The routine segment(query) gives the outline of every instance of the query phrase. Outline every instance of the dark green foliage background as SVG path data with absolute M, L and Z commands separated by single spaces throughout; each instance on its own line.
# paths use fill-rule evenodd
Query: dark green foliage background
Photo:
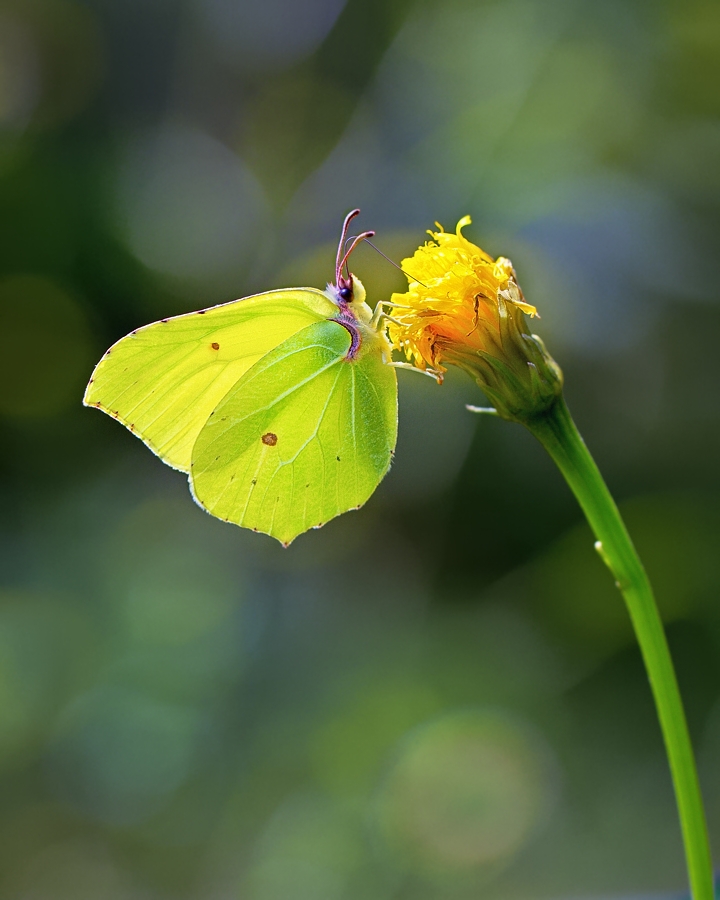
M 452 376 L 444 386 L 400 372 L 400 440 L 393 469 L 367 506 L 297 540 L 290 549 L 213 520 L 193 504 L 184 482 L 113 421 L 79 405 L 91 367 L 110 343 L 147 321 L 278 286 L 325 284 L 342 215 L 356 204 L 388 256 L 408 256 L 437 218 L 449 229 L 466 212 L 474 217 L 468 235 L 492 253 L 511 256 L 527 297 L 542 312 L 536 328 L 565 370 L 568 402 L 623 511 L 658 591 L 698 753 L 716 855 L 720 859 L 720 498 L 719 457 L 720 8 L 710 0 L 594 3 L 575 0 L 250 2 L 243 0 L 1 0 L 0 22 L 0 897 L 15 900 L 201 898 L 205 900 L 452 900 L 682 893 L 685 875 L 670 783 L 644 672 L 621 604 L 571 496 L 538 445 L 518 427 L 466 414 L 464 403 L 483 401 L 471 383 Z M 386 262 L 361 247 L 353 263 L 375 303 L 403 284 Z

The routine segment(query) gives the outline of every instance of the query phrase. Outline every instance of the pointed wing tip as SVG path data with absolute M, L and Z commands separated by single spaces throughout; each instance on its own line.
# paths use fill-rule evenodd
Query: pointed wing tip
M 89 407 L 94 405 L 90 400 L 90 395 L 92 391 L 92 387 L 94 382 L 94 378 L 92 376 L 85 388 L 82 399 L 82 404 Z
M 274 534 L 270 532 L 262 532 L 279 541 L 283 548 L 286 549 L 300 536 L 307 533 L 312 530 L 318 530 L 322 528 L 331 521 L 336 518 L 347 513 L 361 510 L 365 505 L 367 500 L 356 505 L 349 507 L 334 514 L 330 518 L 323 522 L 308 526 L 294 533 L 290 536 L 284 535 Z M 261 530 L 253 527 L 253 531 L 258 532 Z M 249 527 L 244 525 L 240 527 Z
M 311 530 L 317 530 L 323 527 L 327 522 L 321 522 L 317 524 L 308 526 L 307 527 L 293 533 L 289 537 L 286 533 L 285 535 L 274 534 L 270 532 L 264 532 L 280 542 L 281 546 L 285 549 L 289 548 L 294 541 L 303 534 L 307 533 Z M 256 531 L 259 529 L 253 529 Z
M 100 364 L 98 364 L 93 371 L 85 388 L 82 400 L 83 405 L 89 407 L 104 408 L 102 402 L 98 396 L 98 368 Z
M 225 523 L 234 525 L 242 529 L 258 534 L 262 534 L 274 539 L 280 543 L 283 549 L 287 549 L 300 534 L 305 533 L 301 530 L 293 533 L 281 532 L 274 533 L 247 522 L 242 518 L 228 518 L 212 511 L 200 498 L 196 492 L 193 480 L 192 472 L 188 472 L 188 483 L 191 496 L 195 503 L 208 515 Z M 309 528 L 303 530 L 306 532 Z
M 266 535 L 279 542 L 283 549 L 288 549 L 299 536 L 314 528 L 323 527 L 320 525 L 310 526 L 302 530 L 291 532 L 282 532 L 275 533 L 271 531 L 266 531 L 256 527 L 250 527 L 253 532 Z M 240 527 L 248 528 L 249 526 L 245 525 L 241 525 Z
M 89 408 L 99 409 L 107 414 L 112 415 L 109 409 L 104 406 L 101 401 L 97 399 L 94 399 L 89 385 L 82 398 L 82 405 Z

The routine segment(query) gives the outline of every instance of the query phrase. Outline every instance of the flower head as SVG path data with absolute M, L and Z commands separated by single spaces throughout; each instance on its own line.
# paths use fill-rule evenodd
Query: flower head
M 537 309 L 525 301 L 510 260 L 500 256 L 495 260 L 463 236 L 462 229 L 472 221 L 468 215 L 458 222 L 455 234 L 445 232 L 439 224 L 439 232 L 429 232 L 432 239 L 419 248 L 411 258 L 403 260 L 402 267 L 409 281 L 408 292 L 392 296 L 393 311 L 388 333 L 394 347 L 403 352 L 416 367 L 441 375 L 449 364 L 465 369 L 475 379 L 503 417 L 520 420 L 546 409 L 562 391 L 562 374 L 537 336 L 526 333 L 525 316 L 537 316 Z

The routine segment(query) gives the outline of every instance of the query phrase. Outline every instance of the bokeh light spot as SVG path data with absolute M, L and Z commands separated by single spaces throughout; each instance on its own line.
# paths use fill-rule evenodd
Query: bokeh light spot
M 130 511 L 114 534 L 111 546 L 111 565 L 107 574 L 122 605 L 123 614 L 133 641 L 180 646 L 201 638 L 216 629 L 239 607 L 245 586 L 238 575 L 229 571 L 223 553 L 193 530 L 193 523 L 205 524 L 205 519 L 194 519 L 195 508 L 183 502 L 176 503 L 160 494 Z
M 51 844 L 29 859 L 26 866 L 11 879 L 12 895 L 20 900 L 33 900 L 41 898 L 45 900 L 134 900 L 138 895 L 129 876 L 113 859 L 109 850 L 98 841 L 75 838 Z
M 441 700 L 436 691 L 424 684 L 415 683 L 384 671 L 382 678 L 370 683 L 350 681 L 341 696 L 342 711 L 328 719 L 311 737 L 309 749 L 316 781 L 329 791 L 340 794 L 352 794 L 363 793 L 371 789 L 390 747 L 410 728 L 434 714 L 441 708 Z
M 343 900 L 348 897 L 366 897 L 364 890 L 357 894 L 351 889 L 361 876 L 367 877 L 367 872 L 362 870 L 365 859 L 361 830 L 344 811 L 318 796 L 310 794 L 300 794 L 291 797 L 276 811 L 259 840 L 247 883 L 249 900 L 320 900 Z
M 34 754 L 45 739 L 50 728 L 54 711 L 77 683 L 83 683 L 87 667 L 92 667 L 87 648 L 99 644 L 99 635 L 67 596 L 61 597 L 17 590 L 0 592 L 0 768 L 11 768 Z
M 62 714 L 48 760 L 48 775 L 54 788 L 62 798 L 91 817 L 114 824 L 127 824 L 140 822 L 160 809 L 173 793 L 190 775 L 200 724 L 199 714 L 190 707 L 157 702 L 142 694 L 109 687 L 102 687 L 81 696 Z
M 126 597 L 125 613 L 135 639 L 157 643 L 182 644 L 199 637 L 217 627 L 234 607 L 233 590 L 226 573 L 213 567 L 212 561 L 203 561 L 200 554 L 186 553 L 180 554 L 174 549 L 159 555 L 130 577 Z
M 409 734 L 380 792 L 378 810 L 380 829 L 391 852 L 405 866 L 429 874 L 458 872 L 504 863 L 526 843 L 546 813 L 555 790 L 545 741 L 522 723 L 497 712 L 469 711 L 446 715 Z
M 266 220 L 266 202 L 257 181 L 239 159 L 227 148 L 202 132 L 176 127 L 166 127 L 137 141 L 128 148 L 118 184 L 118 203 L 130 249 L 149 268 L 179 278 L 210 279 L 229 288 L 267 239 L 262 223 Z

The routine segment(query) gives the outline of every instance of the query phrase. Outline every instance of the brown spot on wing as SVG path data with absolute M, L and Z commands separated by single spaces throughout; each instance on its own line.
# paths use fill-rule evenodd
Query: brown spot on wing
M 268 432 L 261 436 L 262 443 L 268 446 L 274 446 L 278 443 L 278 438 L 276 434 L 272 432 Z
M 219 343 L 215 342 L 212 342 L 211 346 L 213 350 L 217 350 L 216 351 L 220 349 L 220 347 Z

